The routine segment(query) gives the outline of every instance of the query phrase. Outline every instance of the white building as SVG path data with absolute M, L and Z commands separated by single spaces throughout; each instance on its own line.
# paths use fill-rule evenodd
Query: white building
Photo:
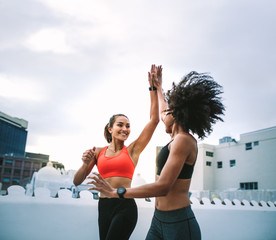
M 240 140 L 238 141 L 229 137 L 222 138 L 219 145 L 199 144 L 198 149 L 198 158 L 195 167 L 190 189 L 193 191 L 202 191 L 206 190 L 213 191 L 222 191 L 228 189 L 255 190 L 267 190 L 276 189 L 276 127 L 272 127 L 270 128 L 264 129 L 252 132 L 246 133 L 240 135 Z

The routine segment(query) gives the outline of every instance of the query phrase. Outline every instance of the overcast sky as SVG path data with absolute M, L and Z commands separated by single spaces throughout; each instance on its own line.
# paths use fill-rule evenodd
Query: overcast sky
M 116 0 L 0 0 L 0 111 L 14 117 L 22 118 L 28 121 L 28 135 L 26 151 L 46 154 L 50 155 L 50 160 L 62 162 L 67 169 L 77 169 L 81 164 L 81 153 L 88 148 L 95 146 L 101 147 L 107 145 L 103 135 L 103 128 L 113 113 L 124 113 L 130 118 L 132 132 L 126 145 L 136 139 L 149 119 L 149 99 L 147 74 L 152 63 L 163 65 L 164 87 L 166 91 L 170 88 L 173 81 L 177 82 L 190 71 L 209 72 L 224 89 L 223 99 L 226 107 L 224 122 L 215 124 L 213 133 L 203 142 L 217 144 L 220 137 L 230 136 L 239 140 L 240 134 L 274 126 L 276 122 L 275 102 L 276 98 L 275 66 L 276 60 L 276 39 L 275 22 L 276 2 L 272 0 L 255 1 L 249 0 L 192 0 L 157 0 Z M 153 180 L 155 146 L 166 144 L 169 139 L 161 122 L 150 143 L 142 154 L 136 171 L 141 173 L 147 179 Z

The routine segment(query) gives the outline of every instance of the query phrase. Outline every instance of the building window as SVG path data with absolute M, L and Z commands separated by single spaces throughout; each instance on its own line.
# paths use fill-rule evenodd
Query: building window
M 13 160 L 6 159 L 5 162 L 6 165 L 12 165 L 13 161 Z
M 251 143 L 246 143 L 245 146 L 245 150 L 251 150 L 252 148 L 252 143 L 250 142 Z
M 252 144 L 254 144 L 254 146 L 259 146 L 259 141 L 256 141 Z
M 222 168 L 223 164 L 222 161 L 218 161 L 220 162 L 217 162 L 217 168 Z
M 257 190 L 258 188 L 258 182 L 246 182 L 244 183 L 240 183 L 240 189 L 245 190 Z
M 213 157 L 214 153 L 212 152 L 206 151 L 206 156 Z
M 3 163 L 3 158 L 0 158 L 0 167 Z
M 236 166 L 236 160 L 230 160 L 230 167 L 232 167 Z
M 4 183 L 9 183 L 10 182 L 10 178 L 6 177 L 4 177 L 2 181 Z
M 212 162 L 208 161 L 206 161 L 206 166 L 211 166 L 212 164 Z
M 4 174 L 11 174 L 12 169 L 10 168 L 5 168 L 4 170 Z
M 24 163 L 24 167 L 26 168 L 30 168 L 31 166 L 31 162 L 27 161 Z
M 15 161 L 15 167 L 21 167 L 22 163 L 22 161 Z
M 40 167 L 40 163 L 35 162 L 33 166 L 34 168 L 34 169 L 38 170 Z
M 23 175 L 25 177 L 26 177 L 30 176 L 30 171 L 28 170 L 24 170 Z
M 14 169 L 14 176 L 20 176 L 21 170 L 19 169 Z
M 20 182 L 21 181 L 17 178 L 13 178 L 12 183 L 15 184 L 19 184 Z

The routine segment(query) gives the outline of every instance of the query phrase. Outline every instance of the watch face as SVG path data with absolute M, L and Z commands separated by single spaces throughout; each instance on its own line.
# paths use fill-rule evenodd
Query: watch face
M 121 197 L 122 197 L 122 196 L 126 191 L 127 190 L 123 187 L 119 187 L 117 190 L 118 195 Z

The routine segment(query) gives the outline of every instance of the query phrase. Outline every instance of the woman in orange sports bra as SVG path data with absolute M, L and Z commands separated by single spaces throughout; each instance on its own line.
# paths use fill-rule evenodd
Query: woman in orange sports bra
M 154 214 L 150 228 L 147 235 L 146 240 L 178 240 L 182 239 L 197 240 L 201 239 L 201 234 L 199 225 L 190 206 L 189 193 L 189 189 L 193 172 L 197 157 L 197 140 L 190 134 L 195 134 L 202 139 L 212 131 L 212 125 L 218 120 L 223 120 L 219 117 L 224 113 L 224 108 L 219 95 L 222 93 L 221 86 L 214 81 L 208 74 L 203 73 L 191 72 L 185 76 L 178 84 L 173 83 L 172 89 L 164 96 L 162 89 L 162 68 L 158 66 L 157 71 L 158 80 L 155 84 L 157 88 L 161 118 L 165 125 L 166 133 L 170 134 L 172 139 L 160 152 L 157 157 L 157 163 L 156 182 L 133 188 L 129 188 L 121 190 L 121 185 L 116 189 L 103 179 L 100 174 L 96 174 L 91 182 L 96 186 L 90 189 L 97 190 L 109 197 L 117 198 L 120 192 L 124 198 L 139 198 L 156 197 Z
M 102 148 L 94 147 L 84 152 L 82 158 L 83 164 L 76 173 L 74 177 L 74 184 L 79 186 L 85 179 L 96 164 L 99 172 L 105 180 L 114 188 L 126 189 L 131 187 L 132 177 L 140 155 L 150 140 L 159 122 L 158 98 L 156 88 L 153 84 L 157 77 L 157 67 L 153 64 L 148 76 L 151 104 L 150 111 L 150 120 L 145 127 L 137 139 L 128 146 L 125 146 L 125 142 L 129 136 L 130 132 L 130 123 L 128 118 L 123 114 L 118 114 L 114 115 L 110 118 L 109 123 L 105 126 L 104 135 L 109 145 Z M 98 214 L 99 234 L 101 240 L 128 240 L 135 227 L 137 222 L 137 207 L 133 198 L 126 199 L 120 198 L 109 198 L 101 193 L 98 205 Z

